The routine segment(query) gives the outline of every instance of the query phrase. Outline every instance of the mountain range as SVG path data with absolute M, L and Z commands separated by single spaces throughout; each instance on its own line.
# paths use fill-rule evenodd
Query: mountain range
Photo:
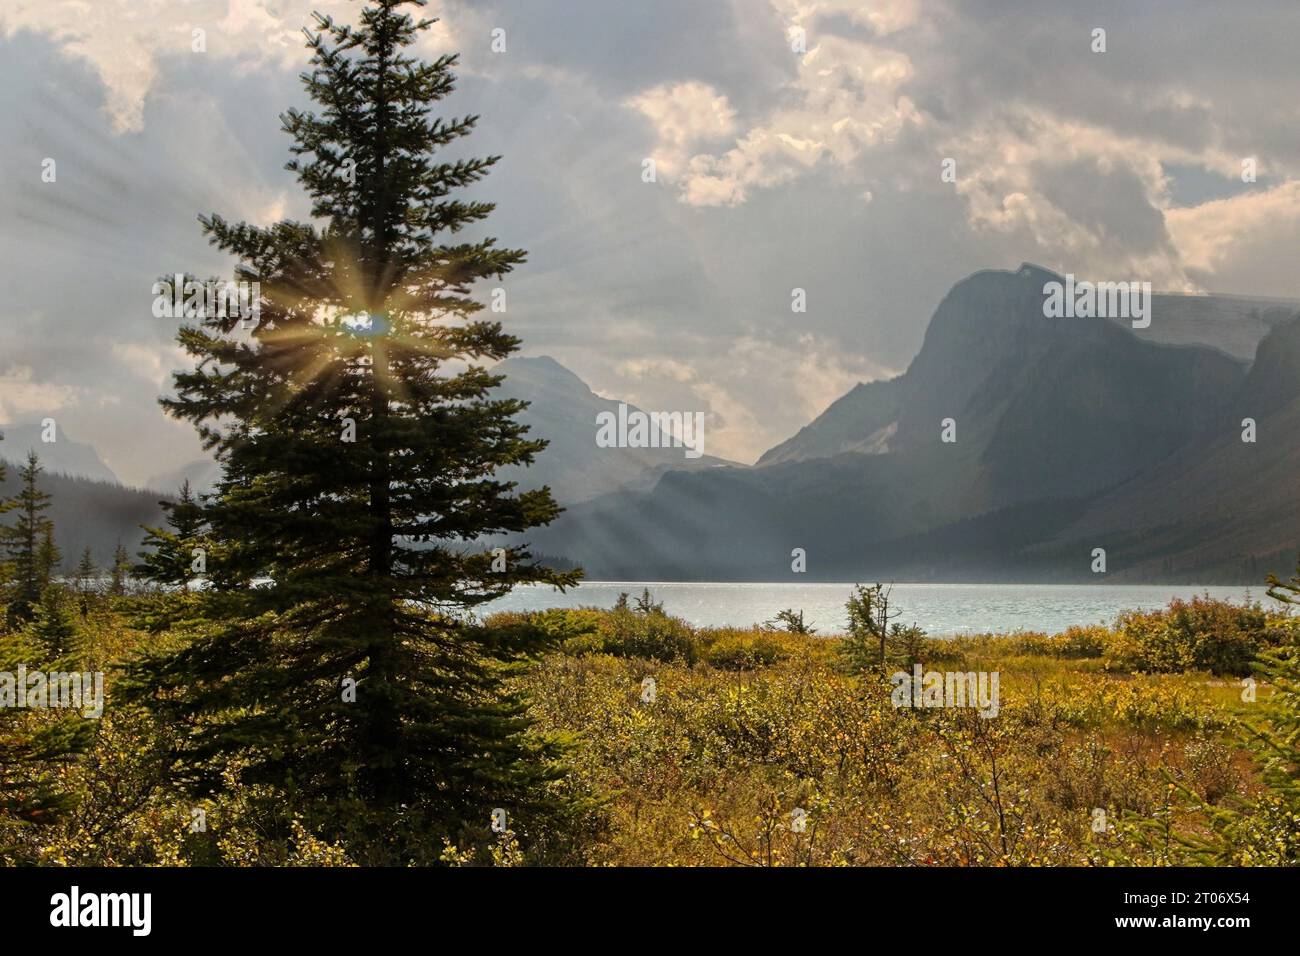
M 548 448 L 529 466 L 504 469 L 499 477 L 518 482 L 524 490 L 548 486 L 558 501 L 568 505 L 622 488 L 649 489 L 663 472 L 676 468 L 690 470 L 737 464 L 711 456 L 687 459 L 680 448 L 601 448 L 594 443 L 597 416 L 604 412 L 618 413 L 619 401 L 599 396 L 575 374 L 553 358 L 544 356 L 515 356 L 499 362 L 492 370 L 506 378 L 493 397 L 521 399 L 529 405 L 517 418 L 529 427 L 529 437 L 548 440 Z M 211 459 L 199 459 L 171 472 L 152 477 L 148 486 L 175 490 L 187 479 L 196 492 L 212 491 L 220 475 L 220 467 Z M 626 405 L 629 412 L 640 411 L 633 405 Z
M 916 358 L 900 377 L 858 385 L 790 439 L 763 454 L 755 466 L 665 473 L 651 489 L 625 489 L 573 507 L 553 525 L 527 535 L 536 549 L 572 557 L 596 579 L 717 580 L 929 580 L 1261 582 L 1264 572 L 1290 570 L 1300 545 L 1300 429 L 1300 324 L 1294 304 L 1240 297 L 1155 296 L 1150 327 L 1137 333 L 1127 324 L 1102 318 L 1046 318 L 1043 286 L 1062 277 L 1027 263 L 1015 271 L 979 272 L 958 283 L 937 307 Z M 806 572 L 792 571 L 794 549 L 804 549 Z M 1105 551 L 1105 575 L 1094 572 L 1094 548 Z M 1255 420 L 1255 442 L 1242 441 L 1246 418 Z
M 1150 326 L 1135 331 L 1127 320 L 1045 317 L 1044 286 L 1062 277 L 1026 263 L 1015 271 L 985 270 L 956 283 L 934 312 L 918 353 L 902 376 L 858 384 L 802 429 L 747 466 L 709 456 L 686 458 L 681 448 L 600 448 L 596 417 L 627 403 L 595 394 L 579 377 L 549 356 L 513 357 L 498 364 L 502 395 L 529 402 L 520 419 L 549 444 L 532 466 L 504 473 L 525 489 L 548 485 L 566 510 L 556 522 L 525 536 L 534 550 L 582 565 L 592 580 L 882 580 L 1260 583 L 1266 573 L 1290 571 L 1300 539 L 1300 303 L 1242 296 L 1155 295 Z M 16 463 L 33 446 L 47 468 L 59 544 L 70 558 L 87 544 L 103 561 L 119 539 L 134 548 L 141 523 L 158 521 L 157 493 L 121 487 L 93 447 L 64 437 L 45 445 L 37 425 L 6 426 L 0 456 Z M 196 461 L 151 483 L 171 495 L 184 477 L 206 491 L 219 474 L 213 461 Z M 1105 573 L 1095 572 L 1097 548 L 1105 550 Z

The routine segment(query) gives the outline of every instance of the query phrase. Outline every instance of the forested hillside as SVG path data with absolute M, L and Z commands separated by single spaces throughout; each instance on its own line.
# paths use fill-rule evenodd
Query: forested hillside
M 68 571 L 88 546 L 95 561 L 102 568 L 109 565 L 119 542 L 134 554 L 144 535 L 140 525 L 156 525 L 163 519 L 159 501 L 175 493 L 127 488 L 115 483 L 94 480 L 43 471 L 39 480 L 41 488 L 51 495 L 51 504 L 48 514 L 54 525 L 54 539 L 64 557 L 63 573 Z M 17 492 L 19 481 L 17 469 L 9 465 L 0 486 L 0 496 L 10 497 Z

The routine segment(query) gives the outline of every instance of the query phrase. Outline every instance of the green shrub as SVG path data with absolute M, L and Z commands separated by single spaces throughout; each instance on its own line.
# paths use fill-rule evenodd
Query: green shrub
M 812 635 L 816 633 L 816 628 L 812 627 L 810 622 L 805 622 L 803 610 L 788 608 L 778 612 L 775 618 L 764 623 L 763 629 L 805 635 Z
M 530 612 L 498 612 L 489 616 L 485 623 L 493 627 L 528 625 L 539 628 L 553 638 L 564 652 L 575 655 L 587 653 L 598 653 L 604 650 L 603 639 L 599 633 L 599 625 L 606 612 L 595 608 L 559 608 Z
M 1074 624 L 1053 639 L 1057 656 L 1074 659 L 1100 658 L 1104 655 L 1107 643 L 1112 633 L 1109 628 L 1099 625 L 1078 626 Z
M 781 635 L 761 630 L 744 631 L 729 629 L 701 633 L 702 659 L 712 667 L 727 670 L 746 670 L 769 666 L 790 656 Z
M 1021 631 L 1008 636 L 1014 655 L 1054 657 L 1060 656 L 1060 647 L 1053 638 L 1043 632 Z
M 645 613 L 618 607 L 601 615 L 597 628 L 600 650 L 614 655 L 693 664 L 697 657 L 693 630 L 685 621 L 656 610 Z
M 1113 670 L 1152 672 L 1174 672 L 1186 670 L 1201 670 L 1226 675 L 1243 676 L 1251 673 L 1253 659 L 1261 651 L 1277 645 L 1286 634 L 1287 624 L 1269 617 L 1258 604 L 1239 605 L 1202 596 L 1191 600 L 1173 599 L 1167 608 L 1153 611 L 1132 611 L 1121 614 L 1105 648 L 1106 668 Z

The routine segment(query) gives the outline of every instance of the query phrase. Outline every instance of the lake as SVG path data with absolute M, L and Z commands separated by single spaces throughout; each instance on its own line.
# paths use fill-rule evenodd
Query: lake
M 1161 608 L 1173 597 L 1187 598 L 1207 592 L 1213 597 L 1239 602 L 1248 596 L 1271 605 L 1262 587 L 1170 585 L 1045 585 L 900 583 L 892 586 L 891 605 L 902 612 L 897 622 L 918 625 L 931 635 L 942 636 L 987 632 L 1004 633 L 1023 629 L 1056 633 L 1072 625 L 1111 623 L 1120 610 Z M 667 612 L 698 626 L 748 626 L 771 619 L 783 608 L 803 609 L 805 622 L 825 633 L 842 632 L 848 626 L 844 605 L 854 586 L 847 583 L 743 583 L 597 582 L 592 581 L 562 594 L 549 587 L 524 586 L 487 606 L 486 611 L 540 609 L 583 606 L 612 607 L 622 591 L 636 597 L 647 587 Z

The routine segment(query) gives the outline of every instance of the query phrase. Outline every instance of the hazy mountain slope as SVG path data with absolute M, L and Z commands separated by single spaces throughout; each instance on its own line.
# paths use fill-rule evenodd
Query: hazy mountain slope
M 990 379 L 988 389 L 971 404 L 976 417 L 982 401 L 997 409 L 996 422 L 980 461 L 984 494 L 971 503 L 982 510 L 1045 497 L 1074 497 L 1097 492 L 1146 469 L 1198 436 L 1208 433 L 1222 418 L 1225 404 L 1241 385 L 1244 374 L 1240 366 L 1208 349 L 1162 347 L 1139 342 L 1102 344 L 1070 340 L 1045 350 L 1022 369 L 1006 368 Z
M 23 463 L 30 449 L 35 451 L 46 471 L 78 476 L 98 481 L 118 482 L 117 477 L 102 460 L 93 446 L 69 440 L 60 428 L 55 429 L 55 442 L 42 442 L 42 427 L 38 424 L 16 424 L 12 425 L 0 425 L 0 435 L 4 436 L 0 444 L 0 458 L 11 463 Z
M 1246 374 L 1242 365 L 1210 348 L 1160 346 L 1138 340 L 1126 329 L 1101 319 L 1048 319 L 1042 312 L 1042 286 L 1055 275 L 1027 264 L 1015 272 L 980 272 L 957 284 L 937 309 L 919 353 L 902 378 L 899 422 L 892 445 L 919 496 L 955 496 L 955 500 L 934 503 L 934 515 L 955 519 L 1038 498 L 1068 498 L 1097 492 L 1149 466 L 1211 425 Z M 940 424 L 946 417 L 956 421 L 957 444 L 942 444 Z M 973 446 L 974 459 L 953 454 L 961 446 Z
M 1272 330 L 1260 345 L 1258 357 L 1246 381 L 1212 439 L 1183 448 L 1160 465 L 1094 502 L 1075 523 L 1034 550 L 1045 555 L 1106 546 L 1109 572 L 1119 578 L 1139 579 L 1172 575 L 1187 577 L 1213 572 L 1285 570 L 1300 544 L 1300 318 Z M 1242 418 L 1256 420 L 1257 434 L 1255 443 L 1242 442 Z
M 895 420 L 901 403 L 915 399 L 915 390 L 903 388 L 903 379 L 933 379 L 961 357 L 961 352 L 973 348 L 980 362 L 998 362 L 1015 355 L 1020 345 L 1001 335 L 986 343 L 981 336 L 953 335 L 949 329 L 940 336 L 947 347 L 939 347 L 928 362 L 909 370 L 909 376 L 857 385 L 808 425 L 761 456 L 758 465 L 831 456 L 847 452 L 878 453 L 888 449 L 888 425 Z M 1253 360 L 1258 344 L 1271 329 L 1300 313 L 1300 301 L 1243 296 L 1155 294 L 1150 328 L 1134 330 L 1127 319 L 1115 319 L 1111 324 L 1142 341 L 1158 345 L 1192 345 L 1213 348 L 1247 364 Z M 953 288 L 961 291 L 961 310 L 974 311 L 1027 309 L 1029 315 L 1040 309 L 1042 283 L 1059 276 L 1026 263 L 1015 274 L 1029 279 L 1022 292 L 1030 300 L 1014 303 L 1005 299 L 1004 272 L 978 273 Z M 954 310 L 940 306 L 931 328 Z M 963 386 L 959 380 L 951 397 L 959 399 Z M 976 329 L 997 328 L 977 319 Z M 983 285 L 991 278 L 992 283 L 985 291 L 970 287 Z M 983 300 L 983 291 L 993 295 L 993 300 Z M 934 409 L 926 408 L 925 415 L 933 415 Z
M 1035 468 L 1027 490 L 996 490 L 985 504 L 994 507 L 1044 490 L 1076 492 L 1115 481 L 1146 460 L 1168 453 L 1205 425 L 1244 376 L 1244 367 L 1210 348 L 1172 350 L 1138 340 L 1130 330 L 1109 322 L 1085 319 L 1046 319 L 1042 313 L 1042 284 L 1059 276 L 1026 264 L 1016 272 L 979 272 L 955 286 L 936 310 L 919 353 L 903 377 L 857 386 L 797 435 L 763 455 L 760 465 L 854 452 L 920 452 L 939 441 L 939 422 L 954 417 L 959 441 L 991 442 L 983 463 L 1015 462 L 1018 471 L 1028 462 Z M 1067 448 L 1056 440 L 1065 431 L 1073 437 Z M 993 481 L 1014 484 L 1011 476 L 994 474 Z M 1104 454 L 1112 444 L 1117 454 Z
M 502 471 L 503 477 L 519 481 L 523 489 L 549 485 L 558 501 L 565 503 L 582 501 L 624 486 L 649 483 L 666 468 L 693 470 L 729 463 L 706 454 L 696 459 L 686 459 L 683 448 L 601 448 L 596 445 L 596 416 L 603 411 L 617 412 L 619 402 L 596 395 L 580 378 L 549 356 L 532 357 L 512 357 L 498 364 L 493 370 L 507 376 L 497 392 L 498 396 L 524 399 L 531 404 L 518 418 L 530 427 L 530 438 L 545 438 L 550 444 L 527 469 L 518 468 Z
M 827 408 L 820 416 L 789 439 L 764 453 L 755 464 L 760 466 L 816 458 L 830 457 L 844 453 L 881 454 L 887 452 L 898 417 L 902 378 L 859 384 Z

